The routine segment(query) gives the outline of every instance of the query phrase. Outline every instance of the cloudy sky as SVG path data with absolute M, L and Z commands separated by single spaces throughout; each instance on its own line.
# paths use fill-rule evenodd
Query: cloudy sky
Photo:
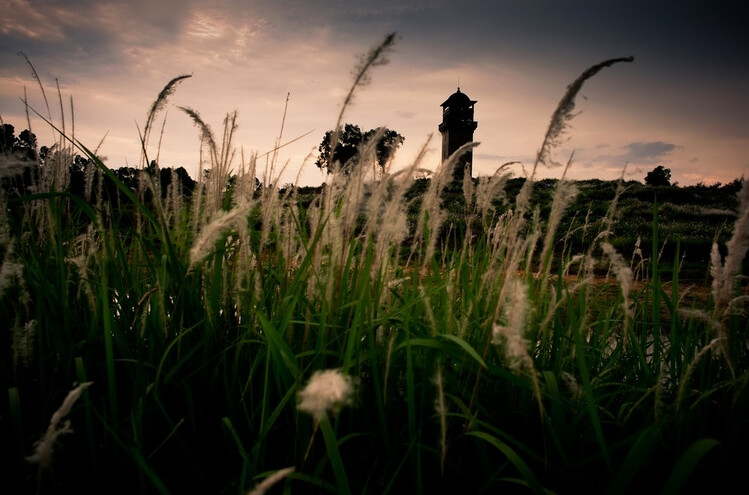
M 366 129 L 385 125 L 407 138 L 396 156 L 395 168 L 409 164 L 425 144 L 431 150 L 423 165 L 434 169 L 440 158 L 440 105 L 459 85 L 476 103 L 474 176 L 492 174 L 501 163 L 517 160 L 530 167 L 553 112 L 568 85 L 586 68 L 606 59 L 633 55 L 636 60 L 607 68 L 586 83 L 577 102 L 578 113 L 555 158 L 565 162 L 574 151 L 572 177 L 617 179 L 626 165 L 626 178 L 640 180 L 656 165 L 665 165 L 680 184 L 726 182 L 749 172 L 749 29 L 749 1 L 510 1 L 386 0 L 376 1 L 310 0 L 135 0 L 112 2 L 97 0 L 0 0 L 0 117 L 20 130 L 27 128 L 23 96 L 43 115 L 47 112 L 39 87 L 21 52 L 29 58 L 46 90 L 54 122 L 60 123 L 59 86 L 70 130 L 70 99 L 74 107 L 76 137 L 93 149 L 105 137 L 100 150 L 110 168 L 139 164 L 138 128 L 144 125 L 148 109 L 170 78 L 191 73 L 169 100 L 159 158 L 161 166 L 183 166 L 194 176 L 199 158 L 199 133 L 179 106 L 195 109 L 220 137 L 225 114 L 238 111 L 237 151 L 248 158 L 271 150 L 279 137 L 288 94 L 282 141 L 297 140 L 279 151 L 279 164 L 288 164 L 282 182 L 293 182 L 301 167 L 300 184 L 319 184 L 325 177 L 312 163 L 324 132 L 334 126 L 359 56 L 394 30 L 399 35 L 389 64 L 374 68 L 370 83 L 358 92 L 344 119 Z M 51 142 L 53 133 L 40 119 L 32 117 L 32 129 L 42 145 Z M 559 177 L 560 169 L 544 169 L 543 176 Z M 150 157 L 156 153 L 157 138 L 151 137 Z

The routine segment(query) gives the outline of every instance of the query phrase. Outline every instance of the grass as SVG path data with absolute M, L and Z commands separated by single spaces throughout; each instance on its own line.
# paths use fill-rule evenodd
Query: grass
M 133 191 L 91 151 L 61 132 L 57 153 L 34 182 L 36 189 L 16 198 L 3 196 L 0 302 L 5 326 L 0 375 L 9 395 L 0 412 L 3 480 L 14 492 L 247 493 L 254 488 L 296 493 L 495 493 L 677 493 L 727 490 L 740 480 L 748 429 L 746 296 L 739 273 L 748 246 L 749 189 L 744 184 L 731 237 L 712 252 L 709 296 L 685 307 L 677 261 L 665 265 L 652 255 L 640 271 L 607 242 L 621 192 L 613 191 L 608 212 L 577 243 L 567 242 L 564 214 L 575 205 L 569 184 L 555 183 L 546 213 L 532 200 L 537 182 L 531 174 L 512 198 L 501 197 L 509 178 L 501 173 L 466 190 L 461 215 L 452 215 L 443 200 L 453 178 L 449 160 L 436 172 L 421 195 L 412 196 L 419 159 L 406 170 L 369 182 L 362 167 L 331 177 L 327 186 L 303 201 L 297 188 L 281 189 L 269 171 L 262 187 L 255 186 L 256 159 L 236 163 L 231 141 L 237 115 L 228 115 L 218 141 L 196 111 L 185 109 L 198 126 L 210 174 L 201 178 L 192 194 L 161 194 L 160 175 L 141 169 L 139 187 Z M 351 379 L 353 396 L 314 416 L 297 407 L 301 390 L 314 373 L 332 369 Z M 616 59 L 593 66 L 569 87 L 553 117 L 536 165 L 548 161 L 572 114 L 577 90 L 599 70 L 624 60 Z M 28 457 L 65 402 L 72 432 L 57 437 L 49 463 L 30 462 Z M 90 196 L 68 193 L 60 180 L 78 150 L 89 159 Z M 180 77 L 170 82 L 154 104 L 143 133 L 144 159 L 151 130 Z M 363 58 L 362 72 L 378 64 L 392 36 Z M 651 253 L 661 248 L 657 207 L 651 208 Z M 81 396 L 74 404 L 64 400 L 75 388 Z M 609 270 L 612 284 L 595 282 Z M 233 183 L 228 180 L 231 168 L 239 171 Z

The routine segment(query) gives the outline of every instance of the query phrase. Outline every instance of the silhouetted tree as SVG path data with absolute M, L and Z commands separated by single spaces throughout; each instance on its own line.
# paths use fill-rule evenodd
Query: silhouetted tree
M 359 154 L 360 147 L 374 137 L 380 129 L 372 129 L 364 133 L 357 125 L 347 123 L 343 128 L 339 130 L 337 142 L 334 147 L 330 145 L 333 138 L 333 130 L 327 131 L 318 149 L 320 154 L 315 163 L 317 167 L 330 173 L 340 167 L 344 174 L 349 174 Z M 378 166 L 382 169 L 393 154 L 403 142 L 405 138 L 395 131 L 385 128 L 376 144 L 375 150 Z M 331 146 L 333 149 L 331 157 Z
M 15 128 L 10 124 L 3 124 L 0 128 L 0 152 L 5 153 L 12 153 L 13 145 L 15 141 Z
M 646 174 L 645 180 L 645 184 L 653 186 L 670 186 L 671 170 L 660 165 L 651 171 Z
M 160 169 L 160 181 L 162 197 L 166 198 L 168 187 L 175 181 L 179 184 L 180 190 L 185 196 L 191 196 L 195 186 L 195 182 L 189 175 L 184 167 L 180 167 L 175 169 L 171 168 L 164 168 Z
M 722 186 L 721 189 L 724 193 L 731 195 L 737 194 L 742 188 L 745 180 L 743 176 L 740 178 L 736 178 L 732 181 Z
M 37 139 L 35 135 L 28 130 L 23 130 L 16 138 L 15 133 L 15 128 L 10 124 L 3 124 L 0 133 L 0 152 L 13 155 L 19 159 L 33 161 L 37 160 Z

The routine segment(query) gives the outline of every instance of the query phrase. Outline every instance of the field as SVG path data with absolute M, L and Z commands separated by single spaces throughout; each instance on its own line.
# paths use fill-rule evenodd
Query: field
M 276 162 L 235 161 L 232 140 L 236 116 L 228 115 L 219 139 L 194 111 L 210 172 L 191 181 L 146 159 L 138 170 L 112 171 L 89 149 L 63 134 L 42 166 L 26 167 L 21 175 L 4 174 L 0 230 L 1 384 L 8 394 L 0 409 L 3 484 L 8 493 L 525 493 L 725 493 L 742 480 L 749 430 L 749 359 L 745 257 L 749 243 L 749 187 L 743 179 L 725 186 L 651 187 L 636 182 L 535 180 L 535 169 L 545 163 L 571 115 L 577 90 L 605 64 L 571 84 L 553 118 L 530 175 L 520 180 L 503 173 L 453 184 L 451 159 L 427 179 L 414 179 L 423 164 L 370 181 L 365 175 L 375 147 L 365 144 L 350 174 L 335 173 L 323 188 L 280 187 L 272 174 Z M 144 146 L 176 82 L 175 78 L 156 99 L 143 132 Z

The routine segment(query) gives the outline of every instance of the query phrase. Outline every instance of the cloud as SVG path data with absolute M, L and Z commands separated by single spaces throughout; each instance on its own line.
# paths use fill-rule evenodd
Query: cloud
M 660 141 L 652 142 L 634 142 L 622 147 L 628 151 L 620 157 L 622 161 L 641 164 L 652 164 L 660 161 L 666 156 L 676 149 L 676 145 Z
M 589 168 L 598 168 L 605 166 L 621 167 L 625 164 L 636 165 L 646 165 L 661 164 L 668 159 L 673 159 L 672 153 L 681 148 L 677 145 L 661 141 L 653 141 L 647 142 L 637 141 L 619 146 L 603 143 L 591 145 L 589 149 L 576 149 L 574 162 L 576 167 Z M 569 153 L 573 150 L 565 150 Z

